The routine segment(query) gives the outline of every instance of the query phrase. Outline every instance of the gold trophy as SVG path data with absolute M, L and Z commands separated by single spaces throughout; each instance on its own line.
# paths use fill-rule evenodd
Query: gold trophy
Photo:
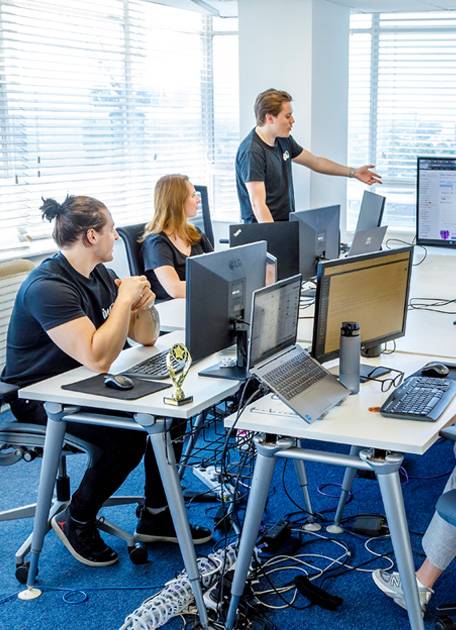
M 166 363 L 169 375 L 174 385 L 174 395 L 170 397 L 163 397 L 163 403 L 178 406 L 189 403 L 193 400 L 193 396 L 185 396 L 182 385 L 192 364 L 192 359 L 190 353 L 183 343 L 173 344 L 166 357 Z M 184 364 L 183 370 L 178 374 L 176 374 L 176 370 L 173 364 L 175 361 L 179 365 Z

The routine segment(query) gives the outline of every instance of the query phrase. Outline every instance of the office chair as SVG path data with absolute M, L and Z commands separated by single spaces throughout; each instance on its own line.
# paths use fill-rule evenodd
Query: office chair
M 200 210 L 196 216 L 190 221 L 196 226 L 203 232 L 204 232 L 211 244 L 214 248 L 214 238 L 208 199 L 208 191 L 207 186 L 195 185 L 195 191 L 199 193 L 201 199 Z
M 138 238 L 144 233 L 145 223 L 139 223 L 141 224 L 136 224 L 117 228 L 117 231 L 124 244 L 128 262 L 130 273 L 132 275 L 142 275 L 144 271 L 142 260 L 140 253 L 141 245 L 138 241 Z
M 37 424 L 12 421 L 0 428 L 0 466 L 13 465 L 21 461 L 30 462 L 43 454 L 46 427 Z M 56 496 L 51 509 L 48 522 L 48 530 L 51 529 L 50 522 L 52 517 L 61 511 L 68 505 L 71 495 L 69 478 L 67 474 L 66 459 L 67 455 L 86 454 L 90 462 L 95 456 L 97 451 L 95 446 L 66 433 L 56 483 Z M 17 260 L 0 265 L 0 288 L 2 317 L 0 321 L 0 332 L 6 332 L 16 292 L 25 277 L 35 266 L 28 260 Z M 103 531 L 119 537 L 127 542 L 131 560 L 136 564 L 144 563 L 147 559 L 147 549 L 142 545 L 137 544 L 133 535 L 105 521 L 98 525 Z M 29 563 L 25 559 L 31 548 L 31 533 L 15 553 L 16 577 L 20 583 L 26 583 Z M 0 512 L 0 521 L 15 520 L 34 516 L 36 504 L 29 504 Z M 18 386 L 0 382 L 0 405 L 8 404 L 17 398 Z M 135 497 L 113 496 L 106 502 L 105 506 L 142 503 L 143 497 Z M 3 348 L 0 354 L 3 365 L 5 352 Z

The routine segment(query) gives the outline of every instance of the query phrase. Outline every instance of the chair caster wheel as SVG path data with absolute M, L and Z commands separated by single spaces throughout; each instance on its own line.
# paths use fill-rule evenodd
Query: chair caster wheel
M 132 563 L 136 565 L 143 564 L 147 563 L 148 559 L 148 554 L 147 549 L 145 545 L 141 543 L 137 543 L 133 546 L 129 546 L 128 549 L 130 559 Z
M 27 580 L 30 563 L 28 561 L 23 563 L 16 566 L 15 575 L 15 576 L 17 580 L 20 584 L 26 584 Z

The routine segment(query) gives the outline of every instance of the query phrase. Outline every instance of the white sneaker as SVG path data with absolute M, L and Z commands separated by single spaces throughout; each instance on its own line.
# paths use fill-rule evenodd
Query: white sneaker
M 389 572 L 385 570 L 377 569 L 372 572 L 372 578 L 377 587 L 385 594 L 390 597 L 400 606 L 406 610 L 406 606 L 403 592 L 402 590 L 400 577 L 398 572 Z M 420 585 L 417 580 L 418 593 L 423 614 L 429 601 L 434 592 L 432 589 Z

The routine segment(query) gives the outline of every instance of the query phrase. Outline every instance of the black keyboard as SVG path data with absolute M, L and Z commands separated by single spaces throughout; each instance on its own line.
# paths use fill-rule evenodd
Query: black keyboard
M 383 416 L 413 420 L 432 421 L 437 420 L 456 394 L 456 382 L 449 379 L 435 378 L 419 376 L 413 376 L 408 379 L 390 395 L 381 408 L 380 412 Z
M 279 366 L 264 374 L 262 377 L 267 384 L 286 399 L 290 400 L 307 389 L 313 384 L 326 377 L 327 373 L 320 365 L 316 363 L 305 353 L 301 353 L 294 356 Z
M 123 373 L 125 376 L 132 376 L 140 379 L 147 380 L 164 379 L 169 378 L 168 370 L 166 364 L 166 358 L 169 350 L 165 350 L 133 366 Z M 171 362 L 174 370 L 177 373 L 181 372 L 184 368 L 185 362 L 172 358 Z

